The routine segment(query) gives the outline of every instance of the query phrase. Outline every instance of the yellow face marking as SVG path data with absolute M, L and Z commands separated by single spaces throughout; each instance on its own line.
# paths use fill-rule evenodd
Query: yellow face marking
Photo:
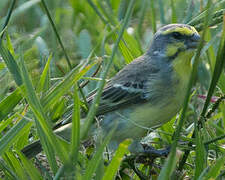
M 176 54 L 179 48 L 183 48 L 184 50 L 185 46 L 183 42 L 181 42 L 177 43 L 170 44 L 167 46 L 166 53 L 167 57 L 170 57 Z
M 187 27 L 177 27 L 171 28 L 160 33 L 164 35 L 169 34 L 173 32 L 179 32 L 180 34 L 190 36 L 196 33 L 198 34 L 198 33 L 194 27 L 190 26 L 189 25 L 190 29 Z
M 191 64 L 191 60 L 194 54 L 194 50 L 189 50 L 191 51 L 187 50 L 189 51 L 184 51 L 179 53 L 178 56 L 174 59 L 172 63 L 173 63 L 174 72 L 176 72 L 180 78 L 180 81 L 183 82 L 187 82 L 189 78 L 188 74 L 190 74 L 191 68 L 192 67 Z

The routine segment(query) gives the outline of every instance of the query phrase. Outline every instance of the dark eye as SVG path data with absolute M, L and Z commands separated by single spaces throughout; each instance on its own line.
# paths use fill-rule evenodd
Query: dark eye
M 173 32 L 172 35 L 175 39 L 181 39 L 182 37 L 182 35 L 178 32 Z

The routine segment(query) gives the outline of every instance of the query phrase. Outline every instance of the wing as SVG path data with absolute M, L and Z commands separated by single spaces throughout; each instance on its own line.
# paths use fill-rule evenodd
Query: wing
M 151 76 L 159 71 L 159 69 L 153 67 L 148 61 L 150 61 L 149 56 L 142 56 L 137 59 L 133 61 L 119 72 L 115 77 L 108 82 L 102 93 L 101 99 L 97 113 L 97 115 L 105 114 L 105 113 L 113 111 L 117 109 L 123 108 L 129 105 L 140 103 L 144 103 L 148 101 L 149 93 L 149 80 Z M 96 93 L 94 93 L 87 99 L 90 105 L 94 97 Z
M 153 79 L 158 79 L 153 77 L 160 71 L 159 67 L 152 62 L 147 61 L 151 61 L 150 56 L 144 55 L 134 60 L 129 64 L 127 65 L 120 71 L 108 82 L 103 90 L 98 110 L 96 115 L 102 115 L 106 113 L 132 105 L 132 104 L 143 103 L 154 100 L 155 94 L 156 94 L 153 89 L 151 89 Z M 87 96 L 87 101 L 90 106 L 96 94 L 96 90 Z M 69 119 L 57 124 L 54 129 L 55 129 L 71 121 L 71 114 L 68 115 Z
M 144 94 L 145 94 L 143 89 L 139 88 L 135 88 L 133 87 L 143 86 L 143 84 L 141 83 L 136 83 L 132 84 L 131 82 L 127 82 L 126 84 L 121 84 L 111 85 L 109 86 L 103 91 L 101 99 L 97 113 L 97 115 L 104 114 L 111 111 L 125 107 L 125 106 L 139 103 L 143 103 L 147 101 L 147 99 Z

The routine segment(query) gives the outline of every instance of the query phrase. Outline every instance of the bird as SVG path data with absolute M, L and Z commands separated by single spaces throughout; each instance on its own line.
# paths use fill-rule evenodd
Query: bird
M 145 53 L 128 64 L 123 68 L 113 77 L 108 81 L 103 90 L 96 117 L 101 117 L 100 126 L 103 136 L 107 134 L 112 128 L 116 127 L 110 143 L 116 146 L 126 139 L 133 139 L 135 142 L 140 142 L 141 139 L 146 136 L 148 129 L 155 129 L 166 123 L 180 111 L 182 107 L 192 68 L 191 60 L 198 46 L 200 39 L 200 35 L 194 27 L 186 24 L 168 24 L 158 29 L 153 38 L 149 48 Z M 29 157 L 33 156 L 41 151 L 41 147 L 40 142 L 36 142 L 21 150 L 25 155 Z M 71 124 L 69 123 L 55 130 L 55 133 L 64 138 L 69 139 L 71 135 Z M 96 93 L 92 93 L 87 99 L 88 104 L 91 105 Z M 130 151 L 136 151 L 136 143 L 134 145 L 130 145 Z M 91 131 L 96 132 L 96 126 L 92 126 Z

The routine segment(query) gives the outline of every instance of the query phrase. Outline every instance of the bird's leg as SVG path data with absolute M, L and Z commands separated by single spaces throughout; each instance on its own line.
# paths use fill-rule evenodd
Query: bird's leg
M 164 157 L 168 156 L 168 155 L 170 151 L 170 147 L 168 147 L 164 149 L 159 149 L 161 150 L 156 149 L 153 147 L 149 145 L 143 144 L 142 143 L 143 149 L 143 155 L 145 155 L 151 158 L 155 158 L 164 156 Z
M 151 159 L 155 159 L 155 158 L 164 156 L 165 157 L 169 154 L 170 150 L 170 147 L 168 147 L 164 149 L 159 149 L 161 150 L 156 149 L 153 147 L 149 145 L 140 143 L 140 141 L 133 141 L 133 142 L 129 147 L 129 151 L 133 154 L 137 155 L 138 156 L 143 156 L 141 157 L 145 156 Z
M 131 155 L 127 156 L 124 160 L 123 162 L 126 163 L 128 163 L 129 167 L 134 170 L 134 171 L 140 178 L 141 179 L 146 179 L 144 174 L 141 173 L 135 165 L 137 163 L 139 163 L 147 165 L 151 167 L 152 166 L 154 166 L 154 160 L 159 157 L 164 157 L 168 155 L 170 151 L 170 147 L 163 149 L 158 150 L 151 146 L 145 144 L 141 144 L 140 141 L 136 141 L 138 140 L 134 141 L 133 142 L 129 147 L 129 151 L 131 152 Z
M 159 157 L 164 157 L 168 155 L 170 151 L 170 147 L 163 149 L 158 150 L 151 146 L 144 144 L 139 143 L 141 142 L 135 141 L 134 141 L 129 148 L 130 151 L 132 151 L 132 154 L 128 156 L 123 160 L 123 164 L 125 164 L 127 163 L 130 168 L 136 173 L 139 178 L 145 180 L 150 178 L 148 177 L 140 171 L 139 170 L 135 165 L 137 163 L 139 163 L 147 165 L 150 167 L 156 166 L 154 164 L 154 160 Z M 152 174 L 153 170 L 150 174 L 150 176 L 154 174 L 154 173 Z

